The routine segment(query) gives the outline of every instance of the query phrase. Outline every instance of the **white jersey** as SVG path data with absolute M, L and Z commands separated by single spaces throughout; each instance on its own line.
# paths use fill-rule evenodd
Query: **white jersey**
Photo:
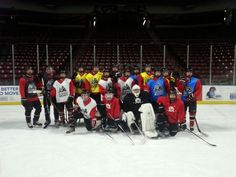
M 122 77 L 122 79 L 120 78 L 118 79 L 118 83 L 121 89 L 121 100 L 123 100 L 125 96 L 129 93 L 131 93 L 132 85 L 134 81 L 133 78 L 129 77 L 125 82 L 123 79 Z
M 109 78 L 106 80 L 101 79 L 98 84 L 104 88 L 105 89 L 107 89 L 112 86 L 112 82 L 111 78 Z
M 68 98 L 70 94 L 70 85 L 71 79 L 66 78 L 62 83 L 60 83 L 57 81 L 54 82 L 53 87 L 55 88 L 56 92 L 56 99 L 57 103 L 60 103 L 67 102 Z
M 84 116 L 84 118 L 88 119 L 90 118 L 90 114 L 93 109 L 96 108 L 97 104 L 96 104 L 95 100 L 90 97 L 91 101 L 86 105 L 85 106 L 81 96 L 79 96 L 76 100 L 76 102 L 80 108 L 81 110 L 81 112 Z

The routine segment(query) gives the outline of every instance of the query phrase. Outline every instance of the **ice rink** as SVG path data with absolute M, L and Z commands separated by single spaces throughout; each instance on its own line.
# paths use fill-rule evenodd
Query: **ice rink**
M 57 129 L 51 126 L 46 129 L 39 128 L 29 129 L 26 125 L 24 115 L 24 110 L 22 106 L 0 106 L 0 177 L 179 177 L 188 177 L 192 176 L 197 177 L 236 177 L 236 143 L 235 139 L 236 135 L 236 105 L 199 105 L 197 117 L 200 129 L 210 135 L 207 137 L 203 137 L 208 141 L 217 145 L 217 147 L 212 147 L 207 144 L 188 132 L 179 132 L 175 137 L 164 139 L 149 139 L 142 145 L 142 136 L 132 135 L 136 145 L 132 145 L 127 137 L 123 133 L 113 134 L 115 142 L 105 134 L 97 133 L 86 133 L 85 128 L 76 128 L 76 135 L 66 135 L 65 132 L 67 128 L 61 127 Z M 44 123 L 44 115 L 42 112 L 40 122 Z

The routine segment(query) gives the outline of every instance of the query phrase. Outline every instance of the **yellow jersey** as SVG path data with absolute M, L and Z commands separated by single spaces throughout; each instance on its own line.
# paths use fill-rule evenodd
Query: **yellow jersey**
M 86 80 L 90 83 L 90 92 L 93 93 L 99 93 L 99 87 L 98 82 L 101 80 L 103 73 L 99 71 L 100 72 L 97 72 L 94 76 L 92 73 L 88 73 L 86 76 Z

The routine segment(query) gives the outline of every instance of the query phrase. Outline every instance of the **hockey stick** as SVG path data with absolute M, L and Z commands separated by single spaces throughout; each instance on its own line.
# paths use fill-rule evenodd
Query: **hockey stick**
M 191 129 L 186 128 L 186 130 L 189 130 L 187 131 L 191 133 L 200 139 L 208 144 L 208 145 L 216 147 L 216 144 L 214 144 L 210 143 L 195 133 L 190 130 Z
M 135 144 L 133 140 L 128 134 L 122 127 L 119 123 L 115 122 L 115 124 L 117 127 L 118 128 L 119 127 L 122 131 L 123 132 L 125 133 L 128 138 L 129 138 L 132 143 L 132 145 L 136 145 Z M 115 121 L 114 117 L 109 113 L 108 113 L 113 120 Z
M 195 120 L 197 128 L 199 132 L 200 133 L 206 137 L 208 137 L 208 134 L 205 133 L 200 130 L 199 125 L 195 116 Z
M 125 133 L 128 138 L 129 138 L 132 143 L 132 145 L 136 145 L 135 144 L 133 140 L 128 134 L 122 127 L 122 125 L 121 127 L 118 123 L 117 125 L 122 131 L 123 132 Z
M 143 144 L 144 142 L 145 144 L 146 138 L 146 137 L 143 132 L 139 127 L 135 121 L 134 122 L 134 123 L 137 128 L 139 132 L 142 136 L 144 140 Z

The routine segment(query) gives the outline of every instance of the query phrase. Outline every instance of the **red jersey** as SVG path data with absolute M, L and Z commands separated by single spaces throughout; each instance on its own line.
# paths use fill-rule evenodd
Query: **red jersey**
M 176 101 L 174 102 L 170 102 L 170 99 L 168 97 L 164 96 L 160 97 L 159 97 L 157 101 L 158 104 L 162 104 L 164 107 L 165 113 L 167 117 L 169 122 L 174 124 L 178 123 L 182 123 L 185 122 L 185 112 L 184 105 L 183 101 L 179 98 L 177 97 Z
M 110 119 L 119 119 L 120 115 L 120 104 L 119 99 L 113 96 L 114 97 L 110 100 L 106 100 L 105 96 L 104 95 L 102 103 L 106 105 L 107 118 L 108 117 Z
M 37 93 L 35 91 L 37 90 L 37 86 L 35 85 L 38 83 L 35 83 L 33 75 L 32 77 L 24 76 L 19 79 L 19 86 L 20 94 L 21 98 L 26 99 L 27 99 L 27 101 L 31 102 L 39 100 Z

